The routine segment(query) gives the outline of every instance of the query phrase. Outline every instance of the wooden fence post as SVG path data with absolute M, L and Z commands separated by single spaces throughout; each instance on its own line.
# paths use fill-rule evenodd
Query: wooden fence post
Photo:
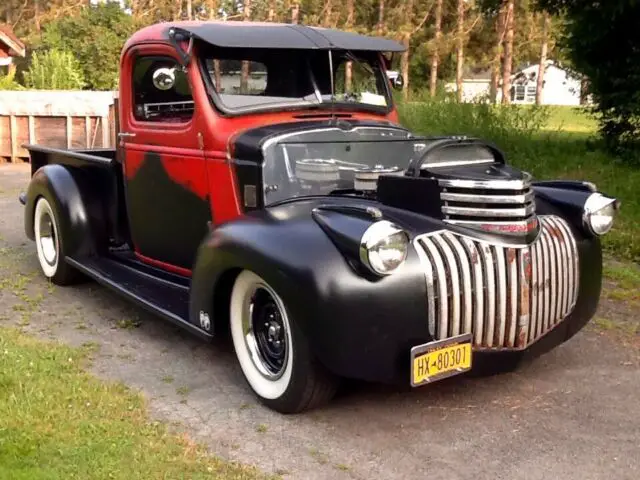
M 29 114 L 28 121 L 28 127 L 29 143 L 31 144 L 35 144 L 36 142 L 35 129 L 35 120 L 33 116 Z
M 91 117 L 87 116 L 85 116 L 85 144 L 86 148 L 91 148 L 91 141 L 90 137 L 91 125 Z
M 17 158 L 17 124 L 15 115 L 10 115 L 10 142 L 11 158 L 11 162 L 16 162 Z
M 72 145 L 72 126 L 73 128 L 72 117 L 68 115 L 66 117 L 66 140 L 67 148 L 70 149 Z

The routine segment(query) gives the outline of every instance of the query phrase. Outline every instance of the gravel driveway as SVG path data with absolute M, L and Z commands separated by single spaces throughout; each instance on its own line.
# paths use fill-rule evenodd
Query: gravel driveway
M 453 378 L 422 389 L 407 392 L 374 385 L 349 384 L 327 408 L 296 416 L 280 416 L 258 405 L 243 380 L 229 340 L 208 345 L 133 306 L 93 282 L 71 288 L 50 287 L 38 271 L 34 245 L 23 235 L 23 208 L 16 198 L 29 182 L 27 165 L 6 165 L 0 167 L 0 324 L 19 324 L 32 333 L 72 344 L 97 343 L 93 372 L 104 378 L 120 380 L 144 392 L 149 398 L 153 415 L 187 431 L 192 437 L 209 445 L 213 453 L 291 478 L 308 479 L 517 479 L 639 479 L 640 471 L 640 350 L 590 326 L 564 345 L 513 373 L 487 378 Z M 637 319 L 638 311 L 612 308 Z

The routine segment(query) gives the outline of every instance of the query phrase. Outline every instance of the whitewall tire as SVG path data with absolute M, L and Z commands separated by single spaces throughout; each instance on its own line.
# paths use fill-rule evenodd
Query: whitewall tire
M 230 301 L 230 329 L 237 358 L 245 378 L 255 395 L 267 406 L 282 413 L 294 413 L 316 407 L 330 399 L 335 392 L 336 380 L 312 356 L 305 338 L 291 317 L 282 299 L 272 287 L 259 276 L 245 269 L 236 278 Z
M 63 241 L 58 220 L 50 202 L 47 198 L 42 196 L 37 199 L 34 211 L 33 224 L 37 255 L 38 260 L 43 274 L 55 284 L 63 285 L 71 283 L 79 278 L 79 273 L 67 264 L 64 258 Z

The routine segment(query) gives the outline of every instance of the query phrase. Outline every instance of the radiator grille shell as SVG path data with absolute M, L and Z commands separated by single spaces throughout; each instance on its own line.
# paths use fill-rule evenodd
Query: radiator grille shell
M 489 349 L 523 349 L 543 336 L 563 320 L 575 307 L 579 283 L 579 258 L 576 242 L 566 221 L 555 215 L 540 215 L 540 234 L 535 242 L 525 247 L 507 247 L 474 239 L 444 230 L 418 236 L 413 241 L 424 270 L 427 288 L 428 331 L 437 340 L 465 333 L 473 333 L 473 345 L 476 350 Z
M 441 211 L 446 222 L 456 224 L 462 224 L 471 228 L 478 224 L 492 223 L 498 225 L 502 224 L 526 226 L 535 215 L 535 193 L 531 187 L 531 176 L 524 172 L 522 180 L 498 180 L 484 181 L 453 179 L 438 179 L 441 203 Z

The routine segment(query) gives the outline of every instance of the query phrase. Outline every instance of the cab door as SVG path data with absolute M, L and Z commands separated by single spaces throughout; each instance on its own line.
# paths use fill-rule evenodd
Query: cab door
M 142 261 L 189 276 L 198 246 L 206 234 L 211 216 L 206 166 L 201 135 L 197 128 L 199 112 L 193 100 L 189 74 L 182 69 L 174 50 L 164 45 L 144 45 L 128 53 L 124 60 L 121 75 L 120 122 L 120 144 L 123 151 L 126 202 L 132 241 L 137 255 Z

